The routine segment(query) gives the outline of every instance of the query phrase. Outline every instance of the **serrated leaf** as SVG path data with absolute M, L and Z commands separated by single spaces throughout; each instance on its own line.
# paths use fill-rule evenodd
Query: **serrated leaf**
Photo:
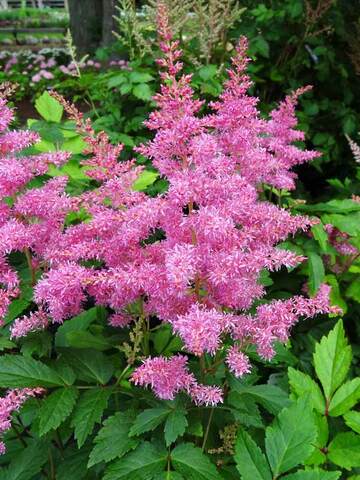
M 237 437 L 234 459 L 235 459 L 237 469 L 241 475 L 242 480 L 271 480 L 272 478 L 269 466 L 264 454 L 248 433 L 243 430 L 240 430 Z
M 42 467 L 46 462 L 48 458 L 48 442 L 39 440 L 41 441 L 33 441 L 30 445 L 24 448 L 12 460 L 6 472 L 5 480 L 31 480 L 36 475 L 40 473 Z
M 98 351 L 83 349 L 74 349 L 65 353 L 65 357 L 70 363 L 79 377 L 84 380 L 93 382 L 94 380 L 100 384 L 105 385 L 111 378 L 114 372 L 114 366 L 104 354 Z
M 88 473 L 87 462 L 89 453 L 87 448 L 83 448 L 79 450 L 75 448 L 65 450 L 65 457 L 59 464 L 56 469 L 56 480 L 82 480 Z
M 123 457 L 109 466 L 105 472 L 103 480 L 152 480 L 155 476 L 163 471 L 167 462 L 167 451 L 159 451 L 155 446 L 148 442 L 143 442 L 137 449 Z
M 8 354 L 0 357 L 0 387 L 9 388 L 30 387 L 50 387 L 63 386 L 64 382 L 56 372 L 41 362 L 28 357 L 24 357 L 19 355 L 12 355 Z
M 176 441 L 178 437 L 184 435 L 187 425 L 188 427 L 188 422 L 186 416 L 186 411 L 181 409 L 176 409 L 169 414 L 166 420 L 164 431 L 165 435 L 165 440 L 166 446 L 169 446 Z
M 136 191 L 142 191 L 144 190 L 155 182 L 159 175 L 157 172 L 152 171 L 148 170 L 143 170 L 133 184 L 132 189 Z
M 91 434 L 96 423 L 100 422 L 104 411 L 107 406 L 108 400 L 111 394 L 111 388 L 97 388 L 89 390 L 82 394 L 74 412 L 71 424 L 75 430 L 74 434 L 78 444 L 78 448 L 81 448 L 89 434 Z
M 321 221 L 319 223 L 314 225 L 311 227 L 311 231 L 315 239 L 319 244 L 322 252 L 327 252 L 329 245 L 328 240 L 328 236 L 324 228 L 324 226 Z
M 52 393 L 45 399 L 43 401 L 39 413 L 39 417 L 40 421 L 39 426 L 39 435 L 42 436 L 50 430 L 58 428 L 61 424 L 71 413 L 75 405 L 78 394 L 78 389 L 74 387 L 67 387 L 65 388 L 59 389 Z
M 163 422 L 164 422 L 170 412 L 169 408 L 161 407 L 159 408 L 147 409 L 142 412 L 136 417 L 135 421 L 130 430 L 130 436 L 134 436 L 139 435 L 145 432 L 153 430 Z
M 134 71 L 130 72 L 129 78 L 132 83 L 145 83 L 150 81 L 153 80 L 154 77 L 148 73 L 146 72 L 145 72 Z
M 234 407 L 231 411 L 236 421 L 240 422 L 240 424 L 247 426 L 253 426 L 257 428 L 264 428 L 264 424 L 261 416 L 259 408 L 251 396 L 240 395 L 236 392 L 230 392 L 228 399 L 229 404 Z
M 298 370 L 296 370 L 289 366 L 288 373 L 289 383 L 291 387 L 292 392 L 294 392 L 297 397 L 308 394 L 310 395 L 310 399 L 314 407 L 318 412 L 323 413 L 325 412 L 325 400 L 320 388 L 318 384 L 308 375 Z
M 346 377 L 351 363 L 352 357 L 351 347 L 348 344 L 345 334 L 342 321 L 340 320 L 333 329 L 329 332 L 328 336 L 321 339 L 321 342 L 316 344 L 314 356 L 314 364 L 316 373 L 323 387 L 326 399 L 329 399 L 336 389 L 342 384 Z
M 356 411 L 348 411 L 343 417 L 347 426 L 356 432 L 356 433 L 360 434 L 360 412 Z
M 328 418 L 322 414 L 315 414 L 315 420 L 317 428 L 317 437 L 315 443 L 316 447 L 310 457 L 305 461 L 305 465 L 319 466 L 325 463 L 327 459 L 325 454 L 323 453 L 323 449 L 327 446 L 329 437 Z
M 278 387 L 273 385 L 268 384 L 251 386 L 252 385 L 243 385 L 236 381 L 232 381 L 233 391 L 236 391 L 240 395 L 246 395 L 248 399 L 249 396 L 257 403 L 262 406 L 271 413 L 275 414 L 279 413 L 282 409 L 290 404 L 290 402 L 287 393 Z
M 151 100 L 152 96 L 152 91 L 149 85 L 145 83 L 138 83 L 140 84 L 136 84 L 132 90 L 133 95 L 139 99 L 143 100 L 144 101 Z
M 124 455 L 130 450 L 134 449 L 138 444 L 138 440 L 128 437 L 130 429 L 133 422 L 133 416 L 131 412 L 119 412 L 105 420 L 101 429 L 94 440 L 95 446 L 91 452 L 89 459 L 88 466 L 89 467 L 101 462 L 108 462 L 118 457 L 122 457 Z
M 314 295 L 317 291 L 319 287 L 323 282 L 325 277 L 325 270 L 321 256 L 314 252 L 310 251 L 311 252 L 306 252 L 307 254 L 309 266 L 309 290 L 311 295 Z
M 58 329 L 55 336 L 55 345 L 58 347 L 68 347 L 70 346 L 66 338 L 67 334 L 73 331 L 83 331 L 87 329 L 97 318 L 99 314 L 99 307 L 94 307 L 90 309 L 69 320 L 63 323 Z
M 221 480 L 221 477 L 214 464 L 210 461 L 208 457 L 202 453 L 201 449 L 189 443 L 185 443 L 177 446 L 171 453 L 171 459 L 174 469 L 180 473 L 187 480 Z
M 360 378 L 356 378 L 343 384 L 339 388 L 335 393 L 330 402 L 329 409 L 329 416 L 338 416 L 342 415 L 348 411 L 357 403 L 360 398 Z
M 47 121 L 59 123 L 61 120 L 63 112 L 63 108 L 61 104 L 51 96 L 48 92 L 44 92 L 35 102 L 35 107 L 38 113 Z
M 70 346 L 76 348 L 80 348 L 94 349 L 100 351 L 105 351 L 113 348 L 113 345 L 110 343 L 103 337 L 99 335 L 95 335 L 87 331 L 71 331 L 66 334 L 66 338 Z
M 346 432 L 344 433 L 339 433 L 332 441 L 329 445 L 328 450 L 328 459 L 337 465 L 346 469 L 349 470 L 354 467 L 360 467 L 360 436 L 352 432 Z
M 305 471 L 303 470 L 299 470 L 293 474 L 287 475 L 282 480 L 337 480 L 341 477 L 341 472 L 335 471 L 330 472 L 322 470 L 316 469 L 318 470 L 309 470 Z
M 299 399 L 289 407 L 282 410 L 272 425 L 266 429 L 265 443 L 267 456 L 273 473 L 276 476 L 289 470 L 306 461 L 313 451 L 315 442 L 317 435 L 317 429 L 309 398 L 307 396 Z

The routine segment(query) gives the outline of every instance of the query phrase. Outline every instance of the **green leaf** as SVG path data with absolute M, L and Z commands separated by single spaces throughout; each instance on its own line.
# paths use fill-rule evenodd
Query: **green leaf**
M 315 420 L 317 428 L 317 437 L 315 443 L 316 447 L 310 457 L 306 459 L 305 465 L 310 465 L 315 466 L 321 465 L 325 463 L 327 459 L 323 449 L 327 446 L 329 438 L 329 433 L 328 418 L 322 414 L 315 414 Z
M 216 76 L 217 72 L 217 65 L 212 64 L 208 64 L 210 65 L 203 66 L 199 69 L 198 73 L 202 80 L 207 81 Z
M 242 480 L 271 480 L 272 477 L 268 463 L 262 451 L 246 431 L 240 430 L 238 434 L 237 439 L 234 458 L 236 462 L 237 469 L 241 475 Z
M 40 472 L 42 467 L 46 462 L 48 458 L 48 448 L 49 446 L 47 442 L 41 440 L 32 442 L 30 445 L 24 448 L 18 453 L 16 455 L 11 462 L 6 472 L 5 480 L 31 480 L 35 476 L 40 478 Z
M 360 412 L 356 411 L 348 411 L 343 417 L 347 426 L 356 432 L 356 433 L 360 434 Z
M 81 379 L 92 382 L 94 380 L 100 384 L 105 385 L 111 378 L 114 372 L 114 367 L 110 360 L 102 353 L 94 350 L 80 349 L 74 349 L 65 353 L 65 357 Z
M 136 84 L 132 90 L 133 95 L 139 99 L 146 101 L 151 100 L 153 94 L 152 93 L 151 89 L 148 84 L 144 83 L 138 83 L 140 84 Z
M 264 426 L 260 412 L 259 408 L 251 396 L 244 395 L 240 395 L 236 392 L 230 392 L 228 399 L 229 404 L 233 407 L 232 413 L 236 421 L 246 426 L 253 426 L 257 428 L 264 428 Z
M 327 472 L 327 471 L 316 469 L 318 470 L 309 470 L 305 471 L 303 470 L 299 470 L 293 474 L 287 475 L 282 480 L 336 480 L 340 478 L 342 472 L 335 471 Z
M 134 423 L 130 430 L 130 436 L 140 435 L 141 434 L 148 431 L 153 430 L 163 422 L 164 422 L 170 411 L 168 408 L 163 407 L 150 409 L 145 410 L 139 414 L 136 418 Z
M 87 145 L 84 141 L 80 136 L 70 138 L 63 142 L 61 146 L 61 150 L 70 152 L 74 154 L 81 154 L 86 149 Z M 70 175 L 68 176 L 71 176 L 72 171 L 66 172 L 66 165 L 63 170 Z M 83 174 L 82 173 L 81 178 L 83 178 Z M 80 167 L 79 170 L 81 170 Z
M 148 73 L 144 72 L 143 72 L 134 71 L 130 72 L 129 78 L 132 83 L 144 83 L 149 82 L 154 79 L 154 77 Z
M 75 448 L 70 448 L 65 451 L 65 458 L 60 462 L 56 468 L 56 480 L 68 480 L 72 479 L 81 480 L 88 475 L 88 471 L 87 465 L 88 457 L 89 453 L 87 448 L 83 448 L 79 450 Z
M 360 398 L 360 378 L 358 377 L 341 385 L 339 389 L 335 393 L 330 402 L 329 409 L 329 414 L 332 416 L 338 416 L 342 415 L 348 411 L 357 403 Z
M 91 452 L 88 464 L 88 468 L 100 462 L 108 462 L 118 457 L 121 457 L 131 450 L 137 447 L 138 443 L 136 439 L 129 438 L 130 427 L 133 422 L 133 416 L 131 412 L 119 412 L 105 420 L 101 429 L 94 440 L 95 446 Z
M 184 477 L 182 476 L 177 472 L 171 471 L 166 471 L 168 472 L 163 472 L 158 475 L 155 478 L 154 476 L 154 480 L 184 480 Z
M 328 458 L 334 463 L 339 466 L 349 470 L 354 467 L 360 467 L 360 436 L 352 432 L 347 432 L 345 433 L 339 433 L 333 440 L 329 445 L 328 450 Z
M 113 345 L 106 340 L 103 336 L 99 335 L 95 335 L 87 331 L 71 331 L 66 334 L 66 338 L 68 342 L 71 347 L 83 349 L 82 348 L 94 349 L 100 351 L 104 351 L 113 348 Z
M 38 361 L 31 358 L 18 355 L 14 355 L 6 354 L 0 358 L 0 387 L 9 388 L 30 387 L 50 387 L 63 386 L 64 382 L 57 373 L 46 365 Z
M 298 398 L 309 393 L 310 399 L 314 407 L 318 412 L 323 413 L 325 412 L 325 400 L 318 384 L 308 375 L 298 370 L 296 370 L 289 366 L 288 373 L 289 383 L 291 387 L 292 393 L 293 391 Z
M 321 342 L 316 344 L 314 356 L 314 364 L 316 373 L 323 387 L 326 399 L 329 399 L 334 392 L 343 382 L 347 375 L 351 363 L 352 357 L 351 347 L 348 344 L 345 334 L 342 321 L 340 320 L 333 329 L 329 332 L 328 336 L 321 339 Z
M 111 394 L 111 388 L 96 388 L 87 391 L 82 394 L 74 412 L 71 424 L 75 429 L 75 438 L 78 444 L 78 448 L 81 448 L 85 441 L 88 435 L 92 433 L 95 424 L 100 422 L 104 411 L 107 406 L 108 400 Z
M 147 170 L 143 170 L 132 186 L 132 189 L 136 191 L 142 191 L 144 190 L 155 182 L 159 175 L 158 173 L 153 171 Z
M 188 427 L 188 422 L 186 416 L 186 411 L 181 409 L 176 409 L 169 414 L 166 420 L 165 427 L 164 429 L 166 446 L 169 446 L 176 441 L 178 437 L 184 435 L 187 425 Z
M 70 345 L 66 338 L 67 334 L 73 331 L 82 331 L 87 329 L 91 323 L 93 323 L 97 318 L 99 314 L 99 307 L 94 307 L 63 323 L 58 329 L 55 336 L 55 347 L 69 347 Z
M 316 224 L 311 227 L 311 231 L 315 239 L 319 244 L 322 251 L 323 252 L 327 252 L 328 250 L 329 245 L 328 240 L 328 236 L 325 230 L 324 231 L 324 226 L 321 221 L 320 223 Z
M 27 299 L 23 298 L 19 298 L 12 301 L 12 302 L 9 307 L 6 315 L 4 319 L 4 324 L 6 325 L 17 318 L 18 317 L 31 305 L 31 302 Z
M 108 467 L 102 480 L 152 480 L 155 476 L 163 471 L 167 463 L 167 451 L 159 451 L 155 446 L 148 442 L 143 442 L 137 449 L 123 457 Z
M 247 398 L 252 397 L 253 401 L 261 405 L 271 413 L 276 414 L 280 412 L 283 408 L 290 404 L 287 394 L 283 390 L 276 386 L 267 384 L 261 385 L 257 385 L 253 386 L 243 385 L 237 380 L 233 380 L 232 383 L 233 390 L 237 392 L 238 394 L 247 396 Z
M 296 205 L 295 209 L 308 212 L 312 212 L 342 214 L 348 214 L 348 213 L 360 211 L 360 205 L 359 203 L 349 199 L 339 200 L 335 199 L 325 203 L 320 203 L 312 205 L 302 204 Z
M 266 429 L 265 443 L 267 456 L 274 475 L 278 475 L 287 471 L 306 461 L 313 451 L 315 442 L 317 435 L 317 429 L 309 398 L 307 396 L 299 399 L 289 407 L 282 410 L 271 426 Z
M 212 464 L 207 456 L 202 453 L 201 449 L 189 443 L 185 443 L 178 446 L 172 451 L 171 456 L 172 464 L 175 470 L 179 472 L 187 480 L 221 480 L 221 477 L 214 464 Z
M 323 283 L 325 275 L 325 271 L 322 259 L 317 253 L 310 251 L 306 252 L 308 257 L 309 269 L 309 290 L 311 295 L 314 295 L 317 291 L 320 285 Z
M 61 120 L 63 112 L 63 108 L 61 104 L 51 96 L 48 92 L 44 92 L 35 102 L 35 107 L 39 114 L 47 121 L 59 123 Z
M 42 436 L 52 429 L 58 428 L 61 424 L 71 413 L 75 405 L 78 394 L 77 388 L 73 387 L 67 387 L 65 388 L 59 389 L 49 395 L 42 403 L 39 413 L 40 422 L 39 427 L 39 435 Z

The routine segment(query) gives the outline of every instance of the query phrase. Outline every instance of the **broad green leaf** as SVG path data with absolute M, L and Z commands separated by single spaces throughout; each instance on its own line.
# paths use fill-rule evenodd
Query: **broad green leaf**
M 356 411 L 348 411 L 343 417 L 347 426 L 356 432 L 356 433 L 360 434 L 360 412 Z
M 71 331 L 66 334 L 66 338 L 68 342 L 71 347 L 78 348 L 83 349 L 81 348 L 94 349 L 100 351 L 104 351 L 113 348 L 113 345 L 106 340 L 103 336 L 99 335 L 95 335 L 87 331 Z
M 144 190 L 155 182 L 159 175 L 157 172 L 152 171 L 148 170 L 145 170 L 141 172 L 139 176 L 135 181 L 132 186 L 132 189 L 136 191 L 142 191 Z
M 217 65 L 212 64 L 208 64 L 210 65 L 203 66 L 199 69 L 198 73 L 202 80 L 206 81 L 216 76 L 218 68 Z
M 327 472 L 329 471 L 322 470 L 316 469 L 318 470 L 299 470 L 292 474 L 286 475 L 282 480 L 337 480 L 341 477 L 341 472 L 335 471 Z
M 87 448 L 83 448 L 79 450 L 76 448 L 70 448 L 65 451 L 65 457 L 58 465 L 56 469 L 56 480 L 81 480 L 88 475 L 88 471 L 87 464 L 89 452 Z
M 342 321 L 340 320 L 333 329 L 329 332 L 328 336 L 321 339 L 321 342 L 316 344 L 314 356 L 314 364 L 316 373 L 323 387 L 326 399 L 329 399 L 336 389 L 342 384 L 346 377 L 351 363 L 352 357 L 351 347 L 348 344 L 345 334 Z
M 174 469 L 180 473 L 187 480 L 221 480 L 221 477 L 214 464 L 210 461 L 208 457 L 202 453 L 201 449 L 190 443 L 184 443 L 176 447 L 171 454 L 171 459 Z
M 140 435 L 141 434 L 148 431 L 153 430 L 163 422 L 164 422 L 170 411 L 167 407 L 161 407 L 159 408 L 147 409 L 142 412 L 137 416 L 133 425 L 130 430 L 130 436 Z
M 325 271 L 323 263 L 321 256 L 314 252 L 308 251 L 306 253 L 308 258 L 309 268 L 309 290 L 311 295 L 314 295 L 317 291 L 320 285 L 323 283 L 325 275 Z
M 316 224 L 311 227 L 311 231 L 315 239 L 319 244 L 322 252 L 327 252 L 328 250 L 329 245 L 328 240 L 328 236 L 324 228 L 324 226 L 321 221 L 320 223 Z
M 295 209 L 308 212 L 317 212 L 321 213 L 323 212 L 330 213 L 334 213 L 345 214 L 353 212 L 360 211 L 360 205 L 359 203 L 349 199 L 340 200 L 335 199 L 325 203 L 320 203 L 312 205 L 302 204 L 296 205 Z
M 70 138 L 63 142 L 61 146 L 61 150 L 70 152 L 74 154 L 80 154 L 86 149 L 87 145 L 84 141 L 80 136 Z M 69 176 L 71 176 L 71 172 L 69 172 Z
M 319 466 L 325 463 L 327 459 L 325 454 L 323 453 L 323 449 L 327 446 L 329 438 L 329 434 L 328 417 L 323 415 L 323 414 L 315 414 L 315 420 L 317 428 L 317 436 L 315 444 L 316 448 L 315 449 L 309 458 L 305 461 L 305 465 Z
M 323 223 L 330 223 L 341 231 L 347 233 L 351 236 L 357 236 L 360 232 L 360 214 L 358 211 L 353 213 L 349 213 L 345 215 L 331 214 L 326 214 L 322 216 Z
M 89 459 L 88 466 L 89 467 L 101 462 L 108 462 L 118 457 L 122 457 L 124 455 L 130 450 L 134 449 L 138 445 L 138 441 L 129 437 L 130 428 L 133 422 L 133 417 L 132 412 L 119 412 L 105 420 L 101 429 L 94 440 L 95 446 L 91 452 Z
M 255 442 L 246 431 L 240 429 L 237 438 L 234 458 L 236 462 L 237 469 L 241 475 L 242 480 L 271 480 L 272 477 L 269 466 L 264 454 Z
M 342 415 L 348 411 L 357 403 L 360 398 L 360 378 L 358 377 L 341 385 L 332 398 L 330 402 L 329 411 L 330 416 L 338 416 Z
M 360 303 L 360 283 L 359 278 L 355 278 L 355 280 L 351 282 L 349 286 L 346 291 L 346 296 L 351 298 L 357 302 Z
M 278 475 L 287 471 L 306 461 L 313 451 L 315 442 L 317 435 L 317 428 L 314 415 L 312 411 L 309 398 L 306 396 L 297 400 L 297 402 L 281 411 L 271 426 L 266 429 L 265 443 L 267 456 L 274 475 Z
M 83 331 L 87 329 L 91 323 L 93 323 L 97 318 L 99 314 L 99 307 L 94 307 L 63 323 L 58 329 L 55 336 L 55 345 L 58 347 L 68 347 L 70 346 L 66 338 L 67 334 L 73 331 Z
M 297 397 L 308 394 L 310 395 L 310 399 L 314 407 L 318 412 L 323 413 L 325 412 L 325 400 L 318 384 L 308 375 L 298 370 L 296 370 L 289 366 L 288 373 L 289 383 L 291 387 L 292 392 L 294 392 Z
M 28 357 L 24 357 L 19 355 L 12 355 L 8 354 L 0 357 L 0 387 L 8 388 L 29 387 L 50 387 L 63 386 L 64 382 L 56 372 L 41 362 Z
M 96 388 L 94 389 L 88 390 L 80 397 L 73 415 L 71 424 L 75 429 L 75 438 L 78 444 L 78 448 L 81 448 L 87 438 L 92 432 L 95 424 L 100 422 L 104 411 L 107 406 L 108 400 L 111 394 L 111 388 Z
M 138 98 L 145 101 L 150 100 L 152 97 L 152 91 L 149 85 L 145 83 L 138 83 L 140 84 L 136 84 L 132 90 L 133 95 Z
M 86 381 L 94 381 L 94 380 L 100 384 L 105 385 L 111 378 L 114 372 L 114 366 L 104 354 L 98 351 L 83 349 L 73 349 L 70 351 L 66 352 L 65 357 L 70 363 L 80 378 Z
M 154 79 L 154 77 L 148 73 L 145 72 L 133 71 L 131 72 L 130 73 L 129 78 L 132 83 L 145 83 L 150 81 Z
M 258 405 L 254 401 L 254 399 L 250 396 L 245 395 L 241 395 L 236 392 L 230 392 L 228 399 L 229 404 L 233 407 L 232 412 L 236 421 L 240 422 L 240 424 L 247 426 L 252 426 L 258 428 L 264 428 L 264 424 L 262 419 Z
M 26 447 L 21 450 L 12 460 L 6 472 L 5 480 L 31 480 L 35 476 L 40 478 L 40 472 L 43 465 L 48 461 L 48 448 L 50 448 L 48 442 L 40 440 L 41 441 L 34 441 Z
M 40 421 L 39 426 L 39 435 L 42 436 L 52 429 L 57 429 L 61 424 L 71 413 L 75 405 L 78 394 L 77 388 L 73 387 L 68 387 L 59 389 L 52 393 L 46 398 L 43 401 L 39 413 L 39 417 Z
M 61 120 L 63 112 L 63 108 L 61 104 L 51 96 L 48 92 L 44 92 L 35 102 L 35 107 L 39 114 L 47 121 L 59 123 Z
M 184 480 L 184 477 L 179 474 L 178 472 L 172 471 L 166 471 L 168 472 L 163 472 L 155 477 L 154 476 L 154 480 Z
M 166 446 L 169 446 L 176 441 L 178 437 L 184 435 L 188 422 L 186 416 L 186 411 L 181 409 L 176 409 L 169 414 L 166 420 L 164 431 L 165 435 L 165 440 Z
M 102 480 L 152 480 L 156 475 L 161 473 L 164 470 L 167 463 L 167 451 L 159 451 L 155 446 L 148 442 L 144 442 L 136 449 L 112 464 L 106 469 L 105 474 Z
M 31 301 L 27 299 L 23 298 L 20 298 L 13 300 L 9 307 L 6 315 L 4 319 L 4 324 L 6 325 L 17 318 L 31 305 Z
M 261 405 L 270 412 L 274 414 L 279 413 L 282 409 L 290 404 L 287 393 L 278 387 L 268 384 L 251 386 L 249 385 L 243 385 L 235 379 L 232 383 L 233 391 L 235 391 L 240 395 L 246 395 L 247 398 L 252 397 L 253 401 Z
M 16 347 L 16 344 L 13 342 L 4 337 L 0 337 L 0 351 L 3 351 L 7 349 L 12 349 Z
M 346 432 L 344 433 L 339 433 L 333 440 L 329 445 L 328 450 L 328 459 L 337 465 L 346 469 L 349 470 L 354 467 L 360 467 L 360 436 L 352 432 Z

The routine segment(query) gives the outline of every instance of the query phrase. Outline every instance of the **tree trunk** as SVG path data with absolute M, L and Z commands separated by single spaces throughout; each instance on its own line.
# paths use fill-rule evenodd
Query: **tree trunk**
M 69 11 L 70 15 L 70 29 L 75 47 L 76 46 L 79 56 L 92 52 L 99 46 L 101 41 L 102 21 L 102 0 L 68 0 Z
M 115 7 L 117 2 L 116 0 L 103 0 L 103 11 L 102 34 L 102 46 L 109 46 L 114 40 L 114 36 L 112 32 L 116 29 L 116 23 L 113 17 L 116 13 Z

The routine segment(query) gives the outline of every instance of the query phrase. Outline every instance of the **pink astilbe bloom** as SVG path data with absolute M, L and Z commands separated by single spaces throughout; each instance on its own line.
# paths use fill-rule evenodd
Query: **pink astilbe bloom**
M 41 330 L 45 329 L 49 323 L 49 319 L 47 314 L 44 311 L 40 310 L 32 313 L 28 316 L 24 316 L 15 320 L 10 329 L 11 333 L 11 338 L 17 338 L 25 336 L 30 332 Z
M 247 373 L 250 373 L 251 369 L 251 365 L 249 359 L 243 352 L 239 351 L 239 348 L 236 344 L 230 347 L 227 353 L 226 360 L 227 366 L 228 364 L 229 369 L 236 377 L 240 377 Z
M 0 436 L 5 432 L 11 428 L 11 415 L 19 410 L 22 405 L 28 398 L 38 396 L 43 394 L 45 390 L 41 388 L 25 388 L 21 389 L 16 389 L 8 391 L 5 397 L 0 398 Z M 0 454 L 5 454 L 6 449 L 4 442 L 0 441 Z
M 188 371 L 186 356 L 178 355 L 170 358 L 160 357 L 146 359 L 142 365 L 136 369 L 130 380 L 136 385 L 145 386 L 150 386 L 156 395 L 161 399 L 170 400 L 174 399 L 175 395 L 182 391 L 186 392 L 198 405 L 215 405 L 222 402 L 222 392 L 220 388 L 207 385 L 198 384 L 193 374 Z

